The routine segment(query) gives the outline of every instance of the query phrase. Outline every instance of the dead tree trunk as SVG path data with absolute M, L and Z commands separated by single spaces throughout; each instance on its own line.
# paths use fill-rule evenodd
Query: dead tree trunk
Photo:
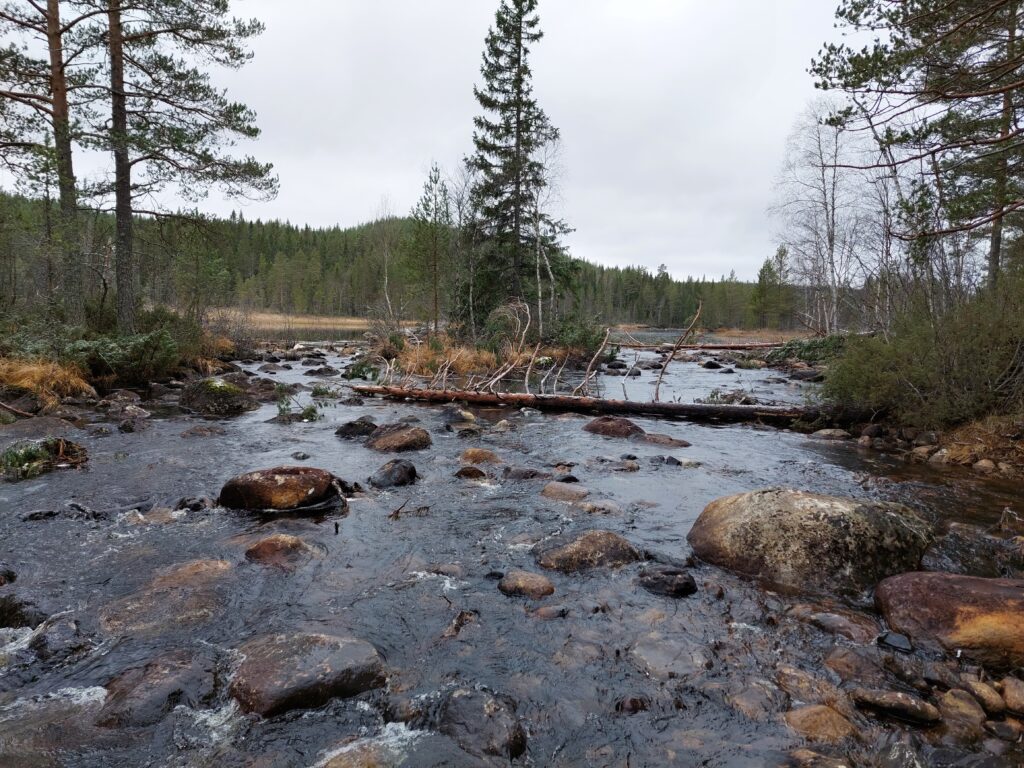
M 585 397 L 515 393 L 496 393 L 459 390 L 435 390 L 387 386 L 358 385 L 352 387 L 357 394 L 437 403 L 464 402 L 469 404 L 519 408 L 526 407 L 548 410 L 603 414 L 667 417 L 703 422 L 734 423 L 759 423 L 791 428 L 797 421 L 814 422 L 824 414 L 818 409 L 798 406 L 754 406 L 622 401 Z

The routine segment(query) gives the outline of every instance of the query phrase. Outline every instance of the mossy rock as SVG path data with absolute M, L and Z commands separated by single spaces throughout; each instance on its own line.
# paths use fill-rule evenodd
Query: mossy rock
M 180 398 L 180 406 L 206 416 L 227 417 L 237 416 L 248 411 L 256 410 L 260 405 L 243 388 L 215 377 L 194 382 L 185 387 Z

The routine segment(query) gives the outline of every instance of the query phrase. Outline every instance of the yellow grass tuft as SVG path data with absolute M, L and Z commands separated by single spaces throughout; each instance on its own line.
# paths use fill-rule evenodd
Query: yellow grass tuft
M 0 358 L 0 387 L 25 390 L 37 397 L 44 409 L 49 409 L 59 405 L 61 398 L 80 395 L 96 396 L 96 392 L 84 378 L 81 371 L 75 366 L 43 360 L 28 360 L 5 358 Z

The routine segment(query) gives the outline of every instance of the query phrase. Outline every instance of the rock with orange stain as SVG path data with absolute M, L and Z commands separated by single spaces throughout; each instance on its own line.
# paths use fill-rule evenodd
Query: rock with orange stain
M 310 557 L 313 550 L 299 537 L 278 533 L 261 540 L 246 550 L 246 558 L 250 561 L 288 571 L 294 570 L 296 566 Z
M 995 669 L 1009 669 L 1024 665 L 1024 580 L 982 578 L 943 573 L 916 572 L 894 576 L 883 581 L 876 589 L 875 602 L 891 628 L 910 637 L 920 647 L 951 652 L 962 651 L 966 656 L 987 667 Z

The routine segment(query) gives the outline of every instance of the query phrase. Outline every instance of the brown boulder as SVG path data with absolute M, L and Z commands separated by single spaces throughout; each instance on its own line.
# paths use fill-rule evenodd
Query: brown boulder
M 290 710 L 316 708 L 336 697 L 350 697 L 384 685 L 385 675 L 380 656 L 370 644 L 358 639 L 317 634 L 273 635 L 244 644 L 239 650 L 245 657 L 230 686 L 230 694 L 238 700 L 243 710 L 268 717 Z
M 916 572 L 887 578 L 876 588 L 875 603 L 893 629 L 911 638 L 917 646 L 951 652 L 962 651 L 966 656 L 987 667 L 998 669 L 1014 668 L 1024 664 L 1024 580 L 990 579 L 952 574 Z
M 197 708 L 213 699 L 215 692 L 215 672 L 213 662 L 200 658 L 187 651 L 173 651 L 157 657 L 141 667 L 127 670 L 106 685 L 108 695 L 96 722 L 99 727 L 144 727 L 157 723 L 176 706 L 181 705 Z
M 431 437 L 424 429 L 401 423 L 379 426 L 369 437 L 366 443 L 367 447 L 382 452 L 401 452 L 426 449 L 432 445 Z
M 1005 703 L 1006 709 L 1015 714 L 1020 715 L 1024 715 L 1024 682 L 1015 677 L 1005 677 L 1002 682 L 1002 692 Z
M 583 427 L 584 431 L 606 437 L 627 438 L 645 434 L 644 430 L 633 422 L 624 418 L 612 416 L 601 416 L 593 420 Z
M 591 530 L 571 540 L 561 537 L 538 546 L 537 559 L 540 566 L 547 569 L 568 572 L 574 572 L 597 567 L 617 567 L 642 559 L 642 553 L 626 540 L 617 534 L 601 530 Z
M 334 475 L 324 470 L 307 467 L 279 467 L 274 469 L 262 470 L 240 475 L 228 481 L 221 491 L 218 502 L 222 507 L 252 511 L 291 511 L 329 506 L 337 506 L 345 509 L 347 504 L 340 491 L 339 484 Z
M 502 578 L 498 585 L 499 590 L 509 596 L 524 596 L 534 599 L 540 599 L 554 593 L 554 586 L 548 578 L 542 575 L 523 571 L 511 571 Z
M 892 503 L 833 497 L 799 491 L 775 489 L 751 492 L 718 499 L 707 506 L 692 527 L 687 538 L 697 556 L 710 563 L 754 578 L 776 589 L 792 592 L 859 594 L 887 576 L 917 568 L 930 539 L 926 524 L 905 506 Z

